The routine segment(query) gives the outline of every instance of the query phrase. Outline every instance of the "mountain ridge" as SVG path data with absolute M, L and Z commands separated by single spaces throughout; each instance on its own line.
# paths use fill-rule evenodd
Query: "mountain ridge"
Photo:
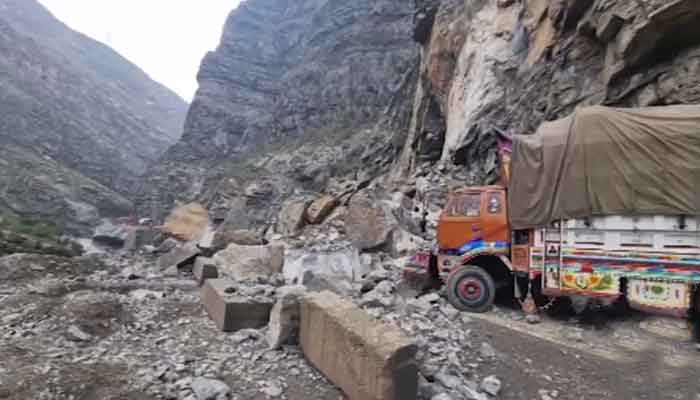
M 85 231 L 103 215 L 117 215 L 133 211 L 130 198 L 141 174 L 180 136 L 187 105 L 181 98 L 161 84 L 151 81 L 143 71 L 105 45 L 67 27 L 35 0 L 0 0 L 0 49 L 4 56 L 0 63 L 0 105 L 4 111 L 0 126 L 0 143 L 14 146 L 33 156 L 28 159 L 54 161 L 58 166 L 50 177 L 39 173 L 43 168 L 38 163 L 15 169 L 16 159 L 5 159 L 8 169 L 0 177 L 0 210 L 22 216 L 58 220 L 59 224 L 73 231 Z M 81 196 L 84 185 L 105 194 L 99 198 L 115 200 L 95 204 L 82 200 L 93 196 Z M 41 187 L 40 193 L 21 189 L 33 186 Z M 38 199 L 48 203 L 45 207 L 34 206 Z M 87 182 L 81 186 L 80 176 Z M 70 178 L 62 183 L 61 176 Z

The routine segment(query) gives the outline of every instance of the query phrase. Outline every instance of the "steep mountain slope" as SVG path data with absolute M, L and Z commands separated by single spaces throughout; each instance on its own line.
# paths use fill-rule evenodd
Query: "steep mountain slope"
M 228 218 L 241 228 L 274 224 L 280 202 L 295 192 L 322 191 L 335 195 L 364 186 L 377 177 L 391 178 L 380 181 L 389 190 L 398 189 L 426 200 L 425 190 L 444 191 L 451 185 L 493 183 L 498 177 L 497 134 L 532 133 L 541 122 L 565 116 L 578 106 L 595 104 L 638 106 L 700 102 L 698 74 L 700 67 L 700 3 L 693 0 L 495 0 L 342 1 L 338 0 L 247 0 L 230 16 L 219 49 L 205 58 L 199 75 L 200 89 L 188 115 L 184 136 L 152 171 L 139 193 L 139 212 L 159 217 L 177 201 L 199 200 L 208 206 L 214 218 Z
M 91 224 L 99 214 L 112 215 L 127 213 L 131 208 L 128 198 L 139 175 L 173 143 L 179 138 L 187 105 L 183 100 L 166 88 L 154 82 L 142 71 L 109 48 L 63 25 L 35 0 L 0 0 L 0 107 L 2 114 L 0 121 L 0 162 L 3 166 L 0 176 L 0 210 L 22 215 L 53 220 L 73 230 Z
M 353 175 L 360 169 L 367 178 L 386 168 L 403 143 L 403 136 L 408 120 L 418 58 L 418 47 L 412 39 L 413 3 L 402 0 L 364 0 L 350 1 L 306 0 L 247 0 L 228 17 L 220 47 L 205 57 L 198 76 L 200 87 L 189 111 L 182 140 L 170 149 L 160 164 L 149 173 L 149 178 L 140 191 L 142 212 L 160 217 L 178 200 L 201 200 L 222 219 L 229 210 L 239 211 L 246 202 L 262 205 L 261 215 L 235 214 L 245 226 L 247 218 L 265 222 L 274 212 L 280 200 L 296 190 L 321 190 L 332 176 Z

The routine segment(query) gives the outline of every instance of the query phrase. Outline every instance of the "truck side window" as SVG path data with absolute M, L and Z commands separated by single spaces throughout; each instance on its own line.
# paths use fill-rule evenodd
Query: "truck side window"
M 444 209 L 444 211 L 446 215 L 455 216 L 460 215 L 461 208 L 460 203 L 461 205 L 460 199 L 456 197 L 452 197 L 454 198 L 449 199 L 447 204 Z
M 496 193 L 494 193 L 489 195 L 489 200 L 488 207 L 489 213 L 494 214 L 499 214 L 501 211 L 501 202 L 500 195 Z

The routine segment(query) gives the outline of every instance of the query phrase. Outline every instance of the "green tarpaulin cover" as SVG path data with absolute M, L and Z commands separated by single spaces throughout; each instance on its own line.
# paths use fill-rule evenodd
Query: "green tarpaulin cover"
M 567 118 L 545 123 L 532 135 L 517 135 L 514 141 L 511 177 L 509 187 L 509 217 L 514 230 L 543 226 L 559 219 L 607 215 L 700 215 L 700 105 L 679 105 L 628 109 L 597 106 L 579 109 Z

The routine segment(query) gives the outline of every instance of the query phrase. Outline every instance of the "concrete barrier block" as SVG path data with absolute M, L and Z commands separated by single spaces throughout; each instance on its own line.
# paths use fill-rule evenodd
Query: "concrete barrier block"
M 197 257 L 194 264 L 193 273 L 198 284 L 201 285 L 208 279 L 214 279 L 218 278 L 218 271 L 215 263 L 212 258 L 202 257 Z
M 346 394 L 350 400 L 415 400 L 417 395 L 417 365 L 415 356 L 418 346 L 397 327 L 380 322 L 350 302 L 329 291 L 303 296 L 300 305 L 300 342 L 306 358 Z
M 244 297 L 236 294 L 236 282 L 224 279 L 209 279 L 204 284 L 201 295 L 201 301 L 210 317 L 211 317 L 219 329 L 226 332 L 231 332 L 243 329 L 258 329 L 268 324 L 271 309 L 274 304 L 272 300 Z

